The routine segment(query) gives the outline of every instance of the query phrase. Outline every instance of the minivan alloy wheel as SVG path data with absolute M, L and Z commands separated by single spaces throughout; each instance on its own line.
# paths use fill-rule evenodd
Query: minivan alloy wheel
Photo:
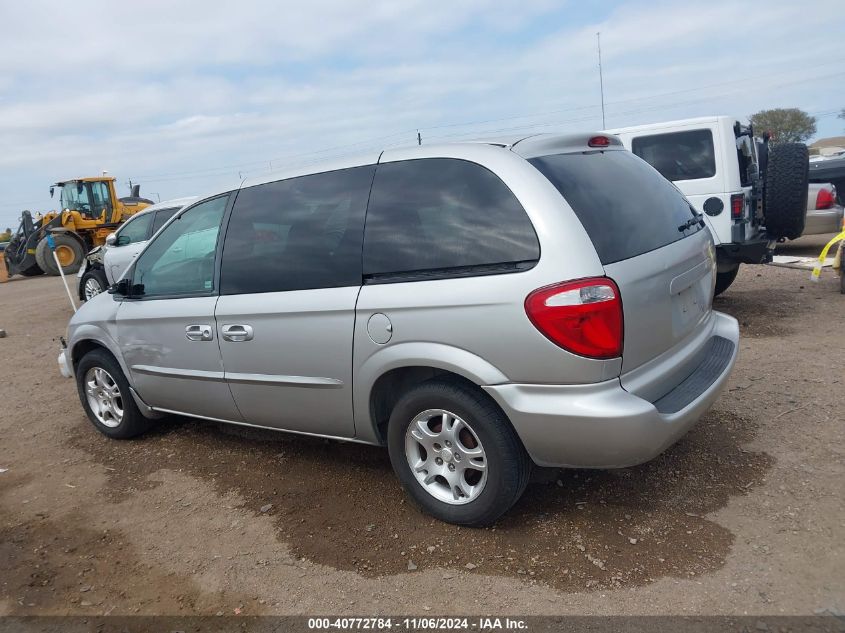
M 487 458 L 483 447 L 477 435 L 465 420 L 453 413 L 443 409 L 430 409 L 419 413 L 408 427 L 405 436 L 405 456 L 412 473 L 423 489 L 435 498 L 447 504 L 460 505 L 473 501 L 481 494 L 487 481 Z
M 89 407 L 99 422 L 110 428 L 116 428 L 122 422 L 124 414 L 124 408 L 119 386 L 112 376 L 104 369 L 100 367 L 92 367 L 86 372 L 84 381 L 86 394 Z

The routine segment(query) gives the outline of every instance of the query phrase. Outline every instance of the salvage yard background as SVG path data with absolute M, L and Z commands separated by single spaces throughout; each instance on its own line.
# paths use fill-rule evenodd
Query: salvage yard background
M 740 358 L 727 390 L 691 434 L 650 464 L 617 471 L 538 471 L 522 501 L 494 529 L 462 529 L 426 518 L 404 500 L 384 449 L 230 428 L 188 419 L 170 420 L 142 439 L 116 443 L 98 434 L 85 417 L 72 382 L 59 377 L 55 356 L 71 310 L 58 278 L 16 278 L 0 287 L 0 325 L 9 335 L 0 341 L 0 471 L 0 529 L 0 614 L 52 614 L 489 613 L 506 614 L 609 613 L 806 614 L 845 611 L 843 415 L 845 411 L 845 298 L 838 293 L 838 279 L 827 269 L 818 285 L 808 282 L 809 272 L 765 266 L 743 266 L 736 284 L 715 302 L 715 308 L 739 318 L 742 334 Z M 806 237 L 778 252 L 814 256 L 825 241 Z

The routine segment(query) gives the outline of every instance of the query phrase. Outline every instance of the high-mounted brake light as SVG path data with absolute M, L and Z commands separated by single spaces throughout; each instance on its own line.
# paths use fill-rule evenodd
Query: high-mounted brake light
M 835 195 L 830 189 L 823 187 L 818 191 L 814 209 L 819 210 L 829 209 L 833 207 L 835 203 Z
M 566 350 L 585 357 L 597 359 L 615 358 L 621 355 L 623 346 L 623 315 L 620 294 L 617 286 L 610 278 L 598 277 L 546 286 L 529 294 L 525 302 L 526 314 L 537 329 L 552 342 Z
M 611 143 L 610 139 L 605 136 L 593 136 L 588 141 L 588 147 L 608 147 Z
M 731 205 L 731 216 L 733 220 L 741 219 L 743 215 L 745 199 L 744 194 L 733 194 L 730 199 Z

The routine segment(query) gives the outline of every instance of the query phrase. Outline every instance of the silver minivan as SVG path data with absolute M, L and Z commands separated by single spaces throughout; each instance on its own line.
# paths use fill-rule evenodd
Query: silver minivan
M 735 319 L 711 310 L 716 265 L 712 237 L 684 197 L 652 167 L 623 148 L 617 137 L 602 135 L 540 135 L 497 142 L 470 142 L 386 150 L 355 159 L 244 182 L 240 188 L 210 196 L 180 211 L 155 235 L 116 286 L 86 303 L 70 321 L 67 345 L 58 358 L 64 374 L 75 376 L 82 405 L 96 428 L 111 438 L 131 438 L 147 430 L 156 418 L 171 414 L 387 446 L 394 469 L 407 492 L 428 514 L 463 525 L 488 525 L 510 508 L 524 491 L 532 466 L 611 468 L 631 466 L 653 458 L 682 436 L 716 400 L 736 360 L 739 328 Z

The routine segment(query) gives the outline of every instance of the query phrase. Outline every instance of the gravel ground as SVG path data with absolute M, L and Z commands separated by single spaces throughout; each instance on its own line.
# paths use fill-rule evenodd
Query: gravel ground
M 845 301 L 831 272 L 812 285 L 807 271 L 745 265 L 732 289 L 716 300 L 716 308 L 738 317 L 742 327 L 741 356 L 727 390 L 691 434 L 648 465 L 616 471 L 538 471 L 521 502 L 494 529 L 461 529 L 428 519 L 405 501 L 382 449 L 268 433 L 246 432 L 188 419 L 173 419 L 142 439 L 116 443 L 97 434 L 82 412 L 73 383 L 58 376 L 56 357 L 70 309 L 58 278 L 15 279 L 0 286 L 0 325 L 9 335 L 0 341 L 0 470 L 0 530 L 0 615 L 40 614 L 390 614 L 807 614 L 845 611 L 843 410 L 845 401 L 842 349 Z M 815 255 L 825 239 L 803 238 L 782 252 Z

